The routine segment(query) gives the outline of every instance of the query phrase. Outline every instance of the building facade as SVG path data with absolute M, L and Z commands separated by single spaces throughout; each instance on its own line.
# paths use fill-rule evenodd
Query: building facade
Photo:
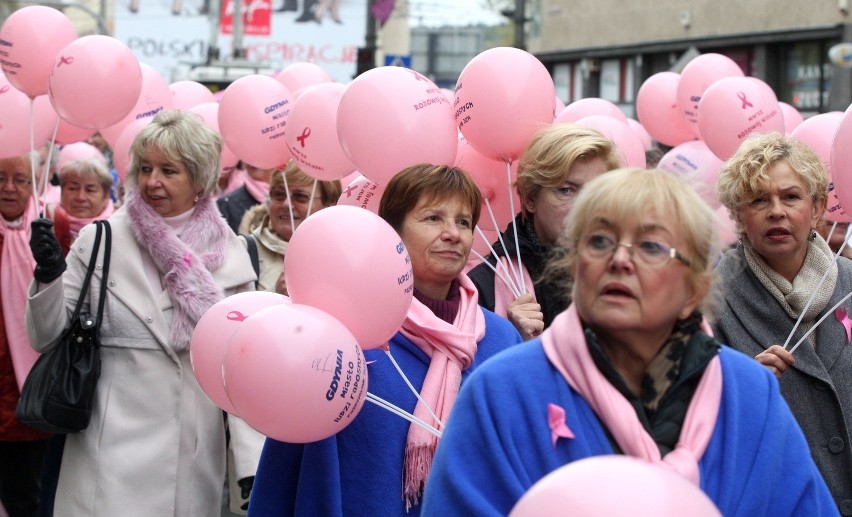
M 626 2 L 618 0 L 537 0 L 534 30 L 528 30 L 528 50 L 537 56 L 551 71 L 559 97 L 567 103 L 586 97 L 599 97 L 615 102 L 629 115 L 635 116 L 634 104 L 637 91 L 646 78 L 661 71 L 681 71 L 690 58 L 702 53 L 714 52 L 728 56 L 740 65 L 746 75 L 760 78 L 773 87 L 780 101 L 789 103 L 806 115 L 846 109 L 852 101 L 852 70 L 833 65 L 828 57 L 828 48 L 843 41 L 852 41 L 852 17 L 849 12 L 849 0 L 663 0 Z

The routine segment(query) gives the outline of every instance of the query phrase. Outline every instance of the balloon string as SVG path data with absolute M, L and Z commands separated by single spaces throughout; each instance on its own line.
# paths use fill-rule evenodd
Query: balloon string
M 790 350 L 791 355 L 807 337 L 811 333 L 815 330 L 817 326 L 825 320 L 828 316 L 833 314 L 838 307 L 852 296 L 852 292 L 850 292 L 845 296 L 838 302 L 817 321 L 800 339 Z
M 508 249 L 503 239 L 502 234 L 496 220 L 496 218 L 487 197 L 483 197 L 485 204 L 493 225 L 496 230 L 499 241 L 504 251 L 504 255 L 508 257 L 509 255 Z M 517 285 L 521 283 L 513 266 L 511 264 L 508 268 L 511 272 Z M 494 255 L 497 255 L 489 243 L 489 247 Z M 483 239 L 487 241 L 487 238 L 482 234 Z M 516 288 L 516 291 L 520 292 L 520 289 Z
M 43 205 L 46 206 L 47 202 L 47 187 L 49 180 L 49 174 L 55 145 L 55 141 L 60 121 L 59 117 L 57 117 L 53 133 L 48 150 L 42 181 L 42 185 L 40 191 L 42 198 Z
M 311 209 L 313 204 L 313 200 L 315 195 L 318 183 L 318 179 L 314 178 L 309 202 L 307 212 L 305 218 L 309 217 L 311 214 Z
M 516 287 L 509 277 L 508 278 L 484 257 L 473 249 L 471 249 L 471 253 L 475 255 L 478 258 L 492 270 L 495 274 L 512 292 L 512 293 L 516 298 L 520 296 Z M 505 264 L 498 260 L 497 264 L 505 270 Z
M 411 391 L 416 397 L 419 402 L 424 406 L 437 424 L 443 429 L 444 424 L 422 397 L 417 390 L 411 383 L 398 364 L 393 357 L 389 349 L 385 349 L 385 354 L 388 356 L 395 368 Z
M 832 269 L 827 267 L 826 271 L 812 292 L 806 304 L 802 310 L 793 328 L 787 338 L 782 348 L 786 349 L 798 327 L 820 288 L 826 279 Z M 846 240 L 844 237 L 844 241 L 838 249 L 834 256 L 834 261 L 836 263 L 840 254 L 846 245 Z
M 396 406 L 368 392 L 367 391 L 366 400 L 403 418 L 415 424 L 420 426 L 440 439 L 443 436 L 441 432 L 420 419 Z
M 518 239 L 518 233 L 517 224 L 513 224 L 514 236 L 516 247 L 518 274 L 518 281 L 521 294 L 526 294 L 526 286 L 524 280 L 523 266 L 521 258 L 520 247 Z M 514 216 L 516 213 L 514 203 L 514 198 L 512 192 L 511 169 L 511 160 L 506 160 L 507 170 L 507 189 L 510 205 L 510 213 Z
M 39 213 L 38 196 L 37 190 L 38 184 L 36 178 L 36 172 L 37 168 L 36 159 L 36 155 L 34 147 L 34 127 L 35 123 L 34 108 L 34 99 L 30 96 L 29 131 L 29 135 L 30 151 L 29 155 L 31 170 L 31 185 L 33 186 L 32 195 L 33 204 L 36 215 Z
M 282 171 L 282 176 L 288 203 L 288 208 L 291 225 L 291 238 L 292 240 L 292 235 L 295 231 L 295 225 L 294 214 L 292 204 L 292 200 L 286 174 Z
M 837 226 L 837 221 L 834 221 L 829 232 L 827 237 L 825 238 L 826 242 L 830 242 L 830 241 Z
M 515 283 L 512 280 L 509 269 L 504 262 L 498 259 L 496 264 L 502 269 L 506 276 L 502 278 L 504 282 L 516 296 L 519 296 L 519 290 Z M 480 227 L 477 224 L 476 229 L 480 237 L 486 245 L 493 256 L 497 257 L 497 253 Z M 477 253 L 475 254 L 479 257 L 493 269 L 490 263 Z M 498 231 L 498 238 L 501 238 L 499 230 Z M 505 244 L 503 248 L 505 252 Z M 472 248 L 471 252 L 475 252 Z

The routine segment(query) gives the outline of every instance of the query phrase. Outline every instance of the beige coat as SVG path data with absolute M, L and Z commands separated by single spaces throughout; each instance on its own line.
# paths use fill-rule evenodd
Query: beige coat
M 191 368 L 188 352 L 176 353 L 167 340 L 173 305 L 167 291 L 153 292 L 145 275 L 141 249 L 132 232 L 125 209 L 111 216 L 113 243 L 104 320 L 100 330 L 102 367 L 91 423 L 85 431 L 67 436 L 55 505 L 56 516 L 218 516 L 225 473 L 225 444 L 223 414 L 200 389 Z M 64 329 L 83 281 L 93 242 L 94 227 L 89 226 L 82 231 L 67 257 L 68 269 L 61 278 L 46 286 L 30 285 L 26 330 L 35 349 L 48 350 Z M 226 245 L 226 262 L 212 274 L 227 295 L 253 289 L 254 275 L 244 244 L 234 235 Z M 246 432 L 255 434 L 248 439 L 256 450 L 263 440 L 243 423 L 230 416 L 232 431 L 238 442 Z M 99 265 L 90 288 L 90 296 L 97 300 L 100 278 Z M 250 468 L 256 459 L 244 461 Z

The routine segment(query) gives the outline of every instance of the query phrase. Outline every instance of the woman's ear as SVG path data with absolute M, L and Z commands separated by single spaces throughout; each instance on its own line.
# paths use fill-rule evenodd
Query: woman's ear
M 709 293 L 711 286 L 711 281 L 708 276 L 702 274 L 700 278 L 694 282 L 688 281 L 688 287 L 692 292 L 691 297 L 690 295 L 679 316 L 680 319 L 685 319 L 691 315 Z M 698 273 L 691 272 L 688 274 L 696 274 Z

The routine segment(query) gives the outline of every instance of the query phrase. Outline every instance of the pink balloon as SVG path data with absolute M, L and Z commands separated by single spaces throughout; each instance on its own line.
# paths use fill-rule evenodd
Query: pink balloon
M 61 170 L 66 164 L 72 161 L 87 160 L 93 159 L 102 161 L 106 165 L 107 161 L 102 152 L 94 146 L 85 142 L 78 142 L 66 145 L 60 149 L 57 165 L 57 170 Z
M 678 103 L 677 96 L 678 87 L 682 76 L 673 72 L 660 72 L 646 79 L 637 93 L 636 102 L 637 117 L 652 137 L 659 142 L 668 146 L 674 146 L 687 141 L 695 139 L 691 126 L 684 116 Z
M 843 208 L 848 212 L 852 213 L 852 114 L 852 105 L 846 110 L 832 140 L 831 157 L 830 161 L 833 174 L 833 182 L 834 192 Z
M 377 215 L 384 188 L 380 186 L 360 174 L 356 179 L 343 188 L 340 198 L 338 200 L 337 205 L 346 206 L 353 206 L 363 208 L 368 210 Z
M 647 462 L 626 455 L 607 455 L 591 457 L 571 462 L 540 479 L 520 499 L 510 513 L 510 517 L 536 517 L 544 515 L 563 515 L 569 507 L 571 515 L 581 517 L 603 516 L 614 517 L 678 517 L 687 514 L 693 517 L 721 517 L 721 513 L 709 497 L 697 486 L 667 467 Z M 618 487 L 617 495 L 613 494 L 613 487 Z
M 765 82 L 749 77 L 728 77 L 719 80 L 711 85 L 704 93 L 698 106 L 698 125 L 702 138 L 713 153 L 721 159 L 726 160 L 734 154 L 743 140 L 753 132 L 766 133 L 774 131 L 784 132 L 784 120 L 774 92 Z
M 125 126 L 112 148 L 113 152 L 113 162 L 117 173 L 122 182 L 126 179 L 131 162 L 130 151 L 133 142 L 142 129 L 148 125 L 153 119 L 146 117 L 131 122 Z
M 225 391 L 223 380 L 223 363 L 227 346 L 231 338 L 247 318 L 265 308 L 289 303 L 287 296 L 261 291 L 252 291 L 232 295 L 215 304 L 198 320 L 190 342 L 190 358 L 193 372 L 201 388 L 216 405 L 232 414 L 237 414 Z
M 403 168 L 419 163 L 450 164 L 455 156 L 457 145 L 457 131 L 453 122 L 451 104 L 434 83 L 414 70 L 393 66 L 386 66 L 370 70 L 360 75 L 347 86 L 340 100 L 337 116 L 338 137 L 344 151 L 356 169 L 371 180 L 384 185 Z
M 49 81 L 49 96 L 54 109 L 64 120 L 79 127 L 100 129 L 115 124 L 127 115 L 134 106 L 142 89 L 142 71 L 140 65 L 132 51 L 117 39 L 100 35 L 90 35 L 77 39 L 61 50 L 54 63 Z
M 555 88 L 549 72 L 535 56 L 519 49 L 507 47 L 498 47 L 484 51 L 473 58 L 461 72 L 455 90 L 455 121 L 465 138 L 482 154 L 491 158 L 506 161 L 517 159 L 530 139 L 536 132 L 552 123 L 555 117 Z
M 784 118 L 785 128 L 785 134 L 790 135 L 796 127 L 804 121 L 804 119 L 800 112 L 796 108 L 789 104 L 784 102 L 778 102 Z
M 646 129 L 641 123 L 634 119 L 628 117 L 627 121 L 626 121 L 628 125 L 640 139 L 643 145 L 644 150 L 650 150 L 653 146 L 652 138 Z
M 32 98 L 47 94 L 49 78 L 56 57 L 61 50 L 77 38 L 77 33 L 71 20 L 59 10 L 47 6 L 34 5 L 22 8 L 12 13 L 5 21 L 0 29 L 0 40 L 4 41 L 3 56 L 0 64 L 10 84 Z
M 275 79 L 285 86 L 289 91 L 294 93 L 303 88 L 320 84 L 333 82 L 332 76 L 324 69 L 315 63 L 307 62 L 297 62 L 289 65 L 275 75 Z
M 56 121 L 55 113 L 36 109 L 36 104 L 26 94 L 12 86 L 4 75 L 0 74 L 0 143 L 0 158 L 9 158 L 19 156 L 31 150 L 30 135 L 30 112 L 34 112 L 34 149 L 39 149 L 50 137 Z
M 719 79 L 731 77 L 744 77 L 743 70 L 731 59 L 721 54 L 710 53 L 699 55 L 688 63 L 681 73 L 681 77 L 677 89 L 677 102 L 695 138 L 704 138 L 699 130 L 698 123 L 699 115 L 698 111 L 700 102 L 706 90 Z
M 589 116 L 599 115 L 611 117 L 626 123 L 627 117 L 618 106 L 610 101 L 600 98 L 591 97 L 578 100 L 567 105 L 562 111 L 558 113 L 555 122 L 564 123 L 572 123 Z
M 517 162 L 512 162 L 511 181 L 507 173 L 507 163 L 502 161 L 486 157 L 479 152 L 463 138 L 459 143 L 458 151 L 455 165 L 469 173 L 476 183 L 483 197 L 483 204 L 480 219 L 477 226 L 484 230 L 503 230 L 514 217 L 521 210 L 520 201 L 516 191 L 512 186 L 517 178 Z M 508 200 L 511 192 L 512 201 Z M 511 208 L 514 201 L 514 212 Z M 494 219 L 490 218 L 493 212 Z M 490 205 L 491 211 L 487 210 Z
M 645 153 L 643 145 L 639 136 L 625 123 L 611 117 L 599 115 L 593 115 L 579 120 L 575 123 L 579 125 L 591 128 L 597 130 L 614 143 L 621 155 L 621 161 L 623 166 L 645 168 L 646 164 Z
M 240 159 L 260 168 L 275 168 L 285 165 L 290 157 L 285 140 L 285 132 L 292 105 L 291 92 L 275 79 L 264 75 L 252 74 L 240 78 L 228 86 L 220 102 L 218 117 L 219 128 L 226 144 Z
M 665 154 L 658 163 L 658 168 L 680 175 L 690 183 L 704 200 L 713 208 L 718 208 L 721 204 L 716 193 L 716 184 L 724 162 L 717 157 L 707 146 L 703 141 L 689 141 L 676 146 Z
M 308 88 L 293 104 L 288 123 L 289 128 L 285 135 L 288 148 L 293 157 L 299 165 L 301 170 L 310 176 L 323 181 L 338 180 L 354 171 L 355 167 L 343 151 L 337 132 L 337 114 L 340 101 L 346 87 L 336 83 L 327 83 Z
M 134 106 L 126 116 L 116 123 L 99 131 L 112 148 L 114 147 L 123 130 L 135 120 L 146 119 L 152 119 L 158 112 L 173 108 L 173 96 L 168 84 L 159 72 L 151 66 L 143 63 L 141 67 L 142 75 L 142 89 Z
M 362 348 L 373 348 L 384 345 L 399 329 L 410 307 L 413 291 L 413 274 L 409 255 L 399 236 L 385 221 L 368 210 L 350 206 L 334 206 L 320 211 L 303 221 L 291 238 L 285 258 L 285 276 L 289 294 L 294 302 L 313 306 L 323 310 L 341 321 L 353 334 Z
M 342 323 L 321 310 L 310 306 L 293 304 L 268 307 L 248 317 L 233 334 L 225 352 L 223 373 L 225 390 L 239 416 L 259 432 L 276 440 L 292 443 L 307 443 L 324 439 L 344 429 L 360 412 L 367 394 L 368 375 L 365 358 L 355 339 Z
M 172 107 L 186 111 L 200 104 L 216 102 L 213 92 L 202 84 L 195 81 L 187 80 L 170 83 L 168 87 L 172 94 Z
M 201 103 L 188 110 L 199 115 L 208 127 L 221 134 L 219 130 L 218 115 L 219 103 L 215 102 Z M 238 163 L 239 159 L 227 145 L 224 141 L 220 155 L 220 166 L 223 170 L 229 168 L 235 167 Z
M 806 144 L 819 156 L 826 168 L 829 178 L 829 186 L 826 210 L 824 216 L 828 221 L 847 222 L 852 222 L 852 218 L 843 208 L 836 194 L 833 180 L 834 176 L 831 165 L 831 152 L 834 136 L 843 118 L 843 112 L 837 111 L 816 115 L 804 121 L 793 130 L 790 136 Z

